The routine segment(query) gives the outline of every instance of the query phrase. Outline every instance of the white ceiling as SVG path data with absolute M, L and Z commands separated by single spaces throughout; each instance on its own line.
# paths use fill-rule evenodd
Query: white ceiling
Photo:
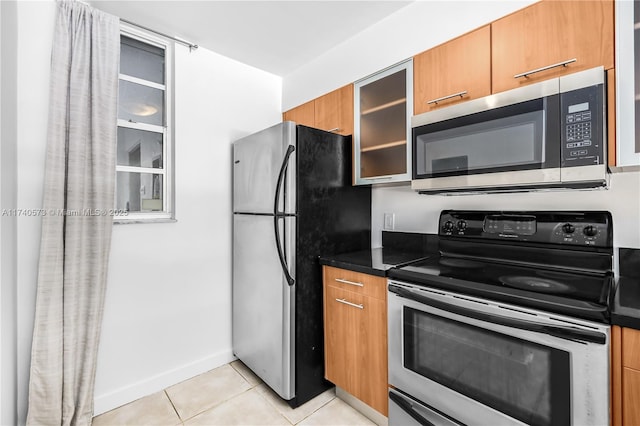
M 93 6 L 124 19 L 161 32 L 184 39 L 226 56 L 280 76 L 285 76 L 304 64 L 412 2 L 410 1 L 199 1 L 178 1 L 102 0 L 88 2 Z

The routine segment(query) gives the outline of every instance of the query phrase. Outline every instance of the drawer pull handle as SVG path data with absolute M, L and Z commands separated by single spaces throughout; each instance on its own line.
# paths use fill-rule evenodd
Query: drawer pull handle
M 360 282 L 354 282 L 339 278 L 336 278 L 335 281 L 346 284 L 362 287 L 364 286 L 364 284 Z
M 338 298 L 334 299 L 338 302 L 354 307 L 361 309 L 365 309 L 364 308 L 363 304 L 357 304 L 347 301 L 344 299 L 336 299 Z
M 577 61 L 576 57 L 568 60 L 554 64 L 543 67 L 518 74 L 514 75 L 514 78 L 527 77 L 528 77 L 528 75 L 544 71 L 561 66 L 565 67 L 569 64 Z
M 449 95 L 439 98 L 428 101 L 427 100 L 427 104 L 438 104 L 438 102 L 449 99 L 454 98 L 459 96 L 461 98 L 465 96 L 468 92 L 466 90 L 461 92 L 460 92 Z
M 332 129 L 326 130 L 329 132 L 339 132 L 340 130 L 341 129 L 337 127 Z

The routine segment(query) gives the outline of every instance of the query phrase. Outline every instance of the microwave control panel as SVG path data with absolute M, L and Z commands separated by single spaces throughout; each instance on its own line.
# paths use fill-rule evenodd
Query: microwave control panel
M 604 160 L 603 119 L 604 114 L 603 107 L 603 85 L 597 85 L 562 93 L 561 96 L 562 162 L 563 167 L 581 166 L 603 164 Z

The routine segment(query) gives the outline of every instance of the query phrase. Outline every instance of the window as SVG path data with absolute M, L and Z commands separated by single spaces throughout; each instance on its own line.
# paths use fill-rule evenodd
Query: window
M 117 211 L 126 211 L 127 215 L 115 216 L 118 221 L 165 219 L 172 219 L 172 199 L 170 190 L 172 186 L 171 163 L 171 125 L 172 121 L 171 108 L 170 72 L 171 54 L 170 45 L 161 39 L 128 29 L 122 29 L 121 38 L 118 114 L 115 207 Z

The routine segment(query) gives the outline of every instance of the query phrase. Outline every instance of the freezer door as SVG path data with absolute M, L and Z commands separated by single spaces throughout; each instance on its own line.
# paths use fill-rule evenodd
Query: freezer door
M 234 354 L 241 360 L 278 394 L 284 399 L 289 400 L 295 396 L 294 351 L 294 307 L 296 286 L 289 286 L 284 275 L 276 247 L 274 217 L 269 216 L 234 214 L 232 321 L 233 326 L 232 341 Z M 293 269 L 295 248 L 295 217 L 278 218 L 278 228 L 287 264 Z
M 239 140 L 233 143 L 233 212 L 274 214 L 274 203 L 279 175 L 283 173 L 279 210 L 288 213 L 295 213 L 295 172 L 296 156 L 294 150 L 288 158 L 286 157 L 289 146 L 296 147 L 295 138 L 296 127 L 294 122 L 284 122 Z

